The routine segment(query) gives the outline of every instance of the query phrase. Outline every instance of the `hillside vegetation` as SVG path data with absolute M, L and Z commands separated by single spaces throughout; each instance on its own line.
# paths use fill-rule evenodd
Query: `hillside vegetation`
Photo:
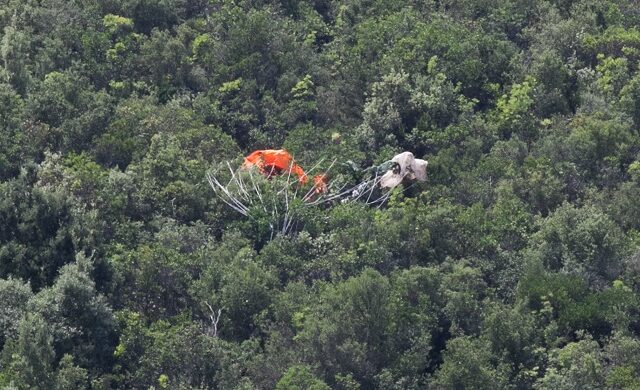
M 234 0 L 0 0 L 0 388 L 7 389 L 570 389 L 640 389 L 640 4 L 624 0 Z M 287 149 L 305 169 L 319 162 L 331 181 L 356 184 L 361 178 L 348 169 L 348 159 L 361 169 L 380 164 L 403 150 L 429 161 L 427 182 L 396 189 L 384 205 L 336 201 L 302 207 L 288 234 L 274 234 L 269 213 L 243 215 L 226 206 L 209 185 L 206 174 L 240 166 L 243 156 L 258 148 Z M 266 190 L 267 201 L 278 202 L 279 193 Z

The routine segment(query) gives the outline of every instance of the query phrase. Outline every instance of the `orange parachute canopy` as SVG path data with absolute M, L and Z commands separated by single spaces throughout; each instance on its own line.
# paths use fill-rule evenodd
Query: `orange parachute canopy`
M 272 175 L 278 175 L 291 172 L 297 176 L 300 183 L 305 185 L 308 181 L 308 177 L 302 168 L 296 164 L 292 157 L 287 151 L 282 149 L 276 150 L 272 150 L 258 150 L 253 152 L 244 159 L 243 168 L 257 167 L 262 174 L 268 177 Z

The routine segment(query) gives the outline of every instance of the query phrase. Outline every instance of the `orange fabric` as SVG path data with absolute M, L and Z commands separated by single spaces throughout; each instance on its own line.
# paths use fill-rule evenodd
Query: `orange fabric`
M 302 184 L 306 184 L 308 180 L 308 178 L 306 174 L 302 168 L 296 164 L 294 163 L 291 169 L 292 172 L 298 176 L 299 180 Z
M 323 175 L 317 175 L 313 177 L 314 186 L 316 195 L 317 194 L 321 194 L 326 193 L 328 189 L 327 186 L 327 179 L 325 174 L 321 174 Z
M 291 172 L 298 176 L 299 183 L 306 184 L 309 178 L 301 167 L 295 163 L 291 155 L 285 150 L 280 150 L 258 150 L 253 152 L 245 158 L 242 168 L 249 168 L 253 166 L 257 167 L 263 175 L 269 176 L 273 174 L 282 174 L 287 172 Z

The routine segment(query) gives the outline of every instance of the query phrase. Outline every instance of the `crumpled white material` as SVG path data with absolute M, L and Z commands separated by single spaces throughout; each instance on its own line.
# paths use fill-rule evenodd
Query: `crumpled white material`
M 380 179 L 379 184 L 381 188 L 393 188 L 399 185 L 404 180 L 425 182 L 427 178 L 426 171 L 428 163 L 426 160 L 416 159 L 411 152 L 403 152 L 393 157 L 392 161 L 398 164 L 399 168 L 387 171 Z

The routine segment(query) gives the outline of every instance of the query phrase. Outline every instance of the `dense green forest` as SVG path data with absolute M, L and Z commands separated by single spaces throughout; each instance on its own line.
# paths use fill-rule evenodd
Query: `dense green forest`
M 640 4 L 623 0 L 53 0 L 0 0 L 0 389 L 640 389 Z M 304 166 L 337 161 L 329 179 L 356 182 L 342 163 L 350 160 L 360 168 L 376 165 L 405 150 L 429 161 L 427 182 L 395 189 L 384 205 L 337 201 L 306 206 L 288 234 L 273 234 L 268 215 L 241 216 L 220 200 L 207 182 L 207 175 L 259 148 L 286 149 Z

